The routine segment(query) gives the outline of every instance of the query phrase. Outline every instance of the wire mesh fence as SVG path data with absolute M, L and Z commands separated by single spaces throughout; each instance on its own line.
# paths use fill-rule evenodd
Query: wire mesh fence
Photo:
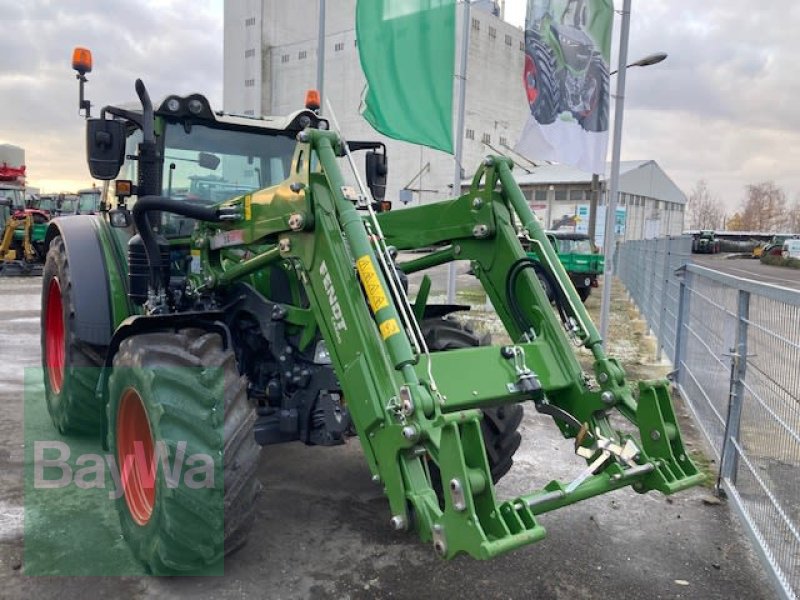
M 659 344 L 675 366 L 677 388 L 690 407 L 717 454 L 722 485 L 774 579 L 782 597 L 796 599 L 800 593 L 800 292 L 744 279 L 690 264 L 691 237 L 625 242 L 618 249 L 618 274 L 642 313 Z

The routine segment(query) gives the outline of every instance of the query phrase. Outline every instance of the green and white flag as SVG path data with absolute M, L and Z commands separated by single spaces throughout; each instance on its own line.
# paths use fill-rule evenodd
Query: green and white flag
M 453 153 L 452 111 L 454 106 L 452 96 L 455 53 L 455 0 L 358 0 L 356 8 L 356 31 L 361 65 L 367 81 L 362 108 L 362 116 L 379 132 L 389 137 Z
M 524 84 L 531 112 L 515 151 L 530 158 L 551 160 L 575 166 L 590 173 L 604 173 L 608 141 L 609 119 L 609 68 L 613 15 L 613 0 L 529 0 L 525 28 L 525 51 Z

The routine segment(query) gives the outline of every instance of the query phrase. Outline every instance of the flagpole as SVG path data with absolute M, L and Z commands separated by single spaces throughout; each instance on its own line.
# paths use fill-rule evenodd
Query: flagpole
M 459 69 L 459 93 L 457 113 L 457 121 L 455 133 L 454 182 L 453 187 L 454 197 L 459 197 L 461 193 L 461 171 L 464 135 L 465 103 L 466 82 L 471 16 L 471 0 L 464 0 L 464 13 L 462 27 L 460 64 Z M 456 262 L 449 262 L 447 296 L 448 304 L 455 304 L 456 280 Z
M 322 108 L 324 104 L 323 92 L 324 82 L 325 41 L 326 18 L 325 14 L 326 6 L 326 0 L 319 0 L 319 6 L 318 11 L 319 15 L 318 30 L 317 68 L 317 87 L 320 97 L 320 101 L 319 114 L 322 114 Z
M 612 280 L 614 272 L 613 260 L 616 241 L 616 212 L 619 181 L 621 142 L 628 45 L 631 7 L 631 0 L 624 0 L 623 4 L 618 65 L 618 69 L 612 153 L 612 160 L 610 176 L 610 188 L 606 204 L 605 227 L 603 246 L 604 250 L 604 271 L 599 333 L 604 347 L 608 351 L 607 337 L 609 322 Z

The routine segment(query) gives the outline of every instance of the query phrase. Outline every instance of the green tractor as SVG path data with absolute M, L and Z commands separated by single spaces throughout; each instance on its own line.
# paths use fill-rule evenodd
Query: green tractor
M 721 247 L 720 240 L 716 238 L 716 233 L 712 230 L 702 230 L 694 236 L 692 242 L 692 253 L 703 254 L 716 254 L 720 252 Z
M 141 80 L 136 83 L 141 109 L 106 105 L 100 118 L 87 118 L 88 162 L 93 178 L 116 183 L 100 213 L 53 220 L 50 226 L 42 295 L 42 352 L 47 405 L 57 430 L 95 432 L 122 465 L 123 495 L 116 501 L 122 532 L 135 557 L 156 574 L 202 569 L 243 544 L 251 526 L 258 486 L 255 476 L 260 447 L 294 441 L 330 447 L 357 438 L 374 481 L 384 489 L 388 502 L 387 522 L 397 531 L 413 531 L 445 559 L 463 553 L 485 560 L 544 538 L 539 515 L 622 487 L 673 494 L 704 479 L 684 449 L 666 380 L 629 385 L 619 362 L 604 355 L 601 339 L 514 179 L 507 158 L 486 157 L 465 195 L 434 204 L 392 212 L 385 196 L 388 161 L 382 143 L 346 141 L 317 112 L 314 102 L 285 118 L 235 116 L 212 110 L 204 95 L 170 96 L 154 107 Z M 523 407 L 551 416 L 564 437 L 574 440 L 577 476 L 510 499 L 498 500 L 493 485 L 510 470 L 519 443 Z M 499 346 L 487 345 L 451 315 L 464 307 L 429 304 L 430 279 L 426 274 L 413 303 L 407 296 L 407 276 L 453 261 L 469 260 L 513 342 Z M 159 453 L 212 455 L 225 483 L 198 490 L 181 487 L 158 460 Z M 513 226 L 518 221 L 562 301 L 559 314 L 552 309 Z M 213 180 L 236 185 L 235 194 L 222 200 L 188 195 L 192 182 Z M 584 373 L 572 349 L 577 343 L 594 354 L 593 379 Z M 366 185 L 362 185 L 352 157 L 355 151 L 366 151 Z M 406 262 L 394 262 L 398 252 L 434 247 Z M 359 186 L 347 185 L 340 164 L 346 164 Z M 633 425 L 618 431 L 617 415 Z
M 584 302 L 589 298 L 592 288 L 598 287 L 598 276 L 604 272 L 604 257 L 594 245 L 587 234 L 574 232 L 560 231 L 545 231 L 546 235 L 557 255 L 580 299 Z M 555 302 L 557 297 L 543 266 L 539 265 L 537 275 L 551 302 Z M 528 256 L 538 262 L 538 255 L 534 252 L 528 252 Z M 525 246 L 524 238 L 521 242 Z
M 549 125 L 565 113 L 578 122 L 584 130 L 594 132 L 607 131 L 609 122 L 609 99 L 610 77 L 607 65 L 609 56 L 604 56 L 602 49 L 608 46 L 608 22 L 602 13 L 595 12 L 594 5 L 583 0 L 537 0 L 529 4 L 530 13 L 526 21 L 532 28 L 525 31 L 525 56 L 524 81 L 531 113 L 540 124 Z

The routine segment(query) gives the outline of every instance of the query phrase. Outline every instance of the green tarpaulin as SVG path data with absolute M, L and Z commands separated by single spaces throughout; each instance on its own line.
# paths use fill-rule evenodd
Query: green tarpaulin
M 362 115 L 378 131 L 389 137 L 423 145 L 452 153 L 453 144 L 452 125 L 452 99 L 455 46 L 455 0 L 357 0 L 356 29 L 361 64 L 367 80 Z

